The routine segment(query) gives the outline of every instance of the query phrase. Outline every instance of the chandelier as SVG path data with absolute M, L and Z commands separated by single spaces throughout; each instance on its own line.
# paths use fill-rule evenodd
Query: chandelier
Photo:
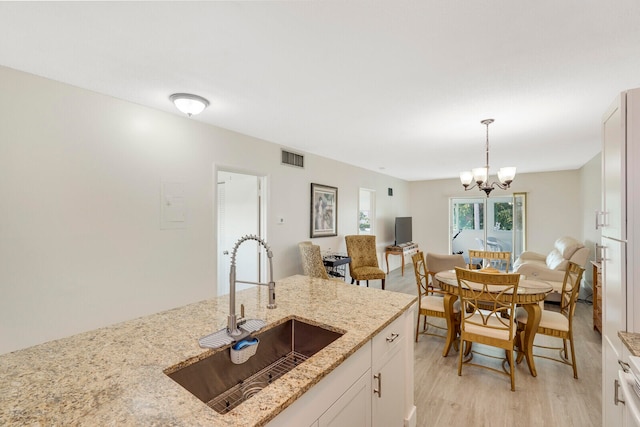
M 494 122 L 494 119 L 486 119 L 481 121 L 482 124 L 486 125 L 486 166 L 472 169 L 472 171 L 465 171 L 460 173 L 460 180 L 466 191 L 478 187 L 480 191 L 484 191 L 488 197 L 492 190 L 497 187 L 503 190 L 509 188 L 516 174 L 516 167 L 504 167 L 500 169 L 497 174 L 499 182 L 495 182 L 489 183 L 489 142 L 488 129 L 490 124 Z M 475 184 L 471 185 L 472 181 Z

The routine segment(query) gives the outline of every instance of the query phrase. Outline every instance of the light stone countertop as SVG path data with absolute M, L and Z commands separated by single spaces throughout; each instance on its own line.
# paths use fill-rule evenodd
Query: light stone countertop
M 634 356 L 639 357 L 640 355 L 640 333 L 631 333 L 619 331 L 618 335 L 626 346 L 633 357 Z
M 246 317 L 264 319 L 269 324 L 293 316 L 346 331 L 344 335 L 245 402 L 225 415 L 218 414 L 163 373 L 164 369 L 211 350 L 199 348 L 198 339 L 225 326 L 228 313 L 228 296 L 223 296 L 42 344 L 0 356 L 0 425 L 60 425 L 213 426 L 263 426 L 325 376 L 412 305 L 417 298 L 411 295 L 356 286 L 297 275 L 276 282 L 277 309 L 267 310 L 268 295 L 266 287 L 261 286 L 238 292 L 236 303 L 245 305 Z

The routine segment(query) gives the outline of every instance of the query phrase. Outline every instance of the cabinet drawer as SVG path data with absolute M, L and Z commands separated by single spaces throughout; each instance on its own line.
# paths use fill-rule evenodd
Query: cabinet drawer
M 375 369 L 389 357 L 398 348 L 399 348 L 406 338 L 405 327 L 405 315 L 402 315 L 395 320 L 374 337 L 372 341 L 372 364 Z

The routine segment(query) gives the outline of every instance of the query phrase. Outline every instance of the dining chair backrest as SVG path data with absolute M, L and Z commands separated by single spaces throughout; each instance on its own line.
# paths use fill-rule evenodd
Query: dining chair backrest
M 511 253 L 504 251 L 500 252 L 468 249 L 469 261 L 469 268 L 473 270 L 478 263 L 483 264 L 485 260 L 489 263 L 484 267 L 496 265 L 502 268 L 504 262 L 504 271 L 508 273 L 510 268 L 511 260 Z
M 560 312 L 571 320 L 573 317 L 575 311 L 575 307 L 579 292 L 580 284 L 583 274 L 585 270 L 579 265 L 570 261 L 565 272 L 561 295 L 560 306 Z
M 456 267 L 466 267 L 466 263 L 463 256 L 460 254 L 446 254 L 426 253 L 426 269 L 431 278 L 431 283 L 439 287 L 438 281 L 435 278 L 435 274 L 444 271 L 452 270 Z
M 416 281 L 419 297 L 422 296 L 435 293 L 442 294 L 443 292 L 438 289 L 434 290 L 429 281 L 429 275 L 433 273 L 428 270 L 425 260 L 423 251 L 419 251 L 412 255 L 412 259 Z
M 464 308 L 461 323 L 461 330 L 468 328 L 472 330 L 486 329 L 484 333 L 493 334 L 505 340 L 512 339 L 515 333 L 514 324 L 514 316 L 516 296 L 520 278 L 520 274 L 497 274 L 465 269 L 456 267 L 456 273 L 459 294 Z
M 428 294 L 429 284 L 428 272 L 426 266 L 424 258 L 424 254 L 421 250 L 412 255 L 412 259 L 418 294 L 419 300 L 418 306 L 420 306 L 421 297 Z

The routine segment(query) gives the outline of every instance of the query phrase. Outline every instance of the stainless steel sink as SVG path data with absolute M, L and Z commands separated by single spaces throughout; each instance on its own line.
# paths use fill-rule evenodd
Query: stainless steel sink
M 284 322 L 254 335 L 260 340 L 256 354 L 242 364 L 235 364 L 231 361 L 229 347 L 225 347 L 203 358 L 198 356 L 164 370 L 167 375 L 213 409 L 223 414 L 231 410 L 298 365 L 340 337 L 343 333 L 330 330 L 324 327 L 314 325 L 298 318 L 290 318 Z

